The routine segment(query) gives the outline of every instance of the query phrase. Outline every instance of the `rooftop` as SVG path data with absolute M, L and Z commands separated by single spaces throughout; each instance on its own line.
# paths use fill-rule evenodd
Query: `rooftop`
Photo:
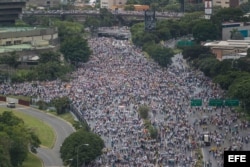
M 45 29 L 47 28 L 33 27 L 0 27 L 0 33 L 9 32 L 25 31 L 28 31 L 38 29 Z
M 55 47 L 50 45 L 41 47 L 35 47 L 30 44 L 21 44 L 19 45 L 4 46 L 0 46 L 0 53 L 3 53 L 16 51 L 31 50 L 38 49 L 53 48 Z

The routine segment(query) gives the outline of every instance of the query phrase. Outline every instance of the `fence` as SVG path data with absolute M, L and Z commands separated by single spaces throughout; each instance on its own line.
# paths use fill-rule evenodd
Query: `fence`
M 28 101 L 23 100 L 9 97 L 4 96 L 0 96 L 0 101 L 9 102 L 16 102 L 14 103 L 26 106 L 30 106 L 30 102 Z

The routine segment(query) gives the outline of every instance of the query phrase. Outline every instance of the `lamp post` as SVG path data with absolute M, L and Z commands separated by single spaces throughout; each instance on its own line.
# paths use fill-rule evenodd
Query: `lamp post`
M 77 149 L 77 167 L 80 167 L 78 166 L 79 154 L 79 148 L 82 146 L 89 146 L 89 144 L 82 144 L 78 146 Z

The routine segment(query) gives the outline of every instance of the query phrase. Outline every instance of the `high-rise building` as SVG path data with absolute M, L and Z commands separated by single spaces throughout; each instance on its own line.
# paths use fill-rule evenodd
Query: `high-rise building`
M 15 23 L 15 20 L 19 18 L 19 16 L 22 12 L 22 8 L 25 7 L 26 0 L 1 0 L 0 3 L 0 26 L 5 25 L 10 25 Z

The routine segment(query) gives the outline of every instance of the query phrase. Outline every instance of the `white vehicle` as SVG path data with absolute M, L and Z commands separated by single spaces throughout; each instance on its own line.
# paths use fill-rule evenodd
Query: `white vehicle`
M 210 146 L 210 136 L 208 134 L 204 134 L 203 138 L 205 146 Z
M 8 108 L 15 108 L 15 102 L 8 102 L 7 105 Z

